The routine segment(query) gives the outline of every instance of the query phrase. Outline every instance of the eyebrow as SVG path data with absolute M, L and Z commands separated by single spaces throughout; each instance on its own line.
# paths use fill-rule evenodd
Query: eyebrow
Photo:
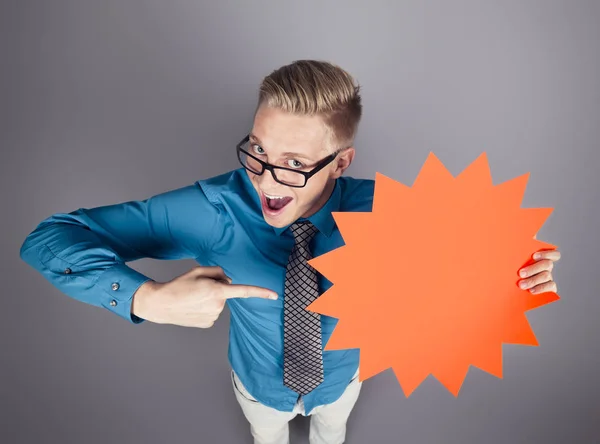
M 284 152 L 282 155 L 285 157 L 300 158 L 310 162 L 314 162 L 314 160 L 302 154 L 293 152 Z M 255 135 L 251 132 L 249 136 L 251 138 L 249 139 L 254 139 L 259 145 L 263 145 L 262 141 Z

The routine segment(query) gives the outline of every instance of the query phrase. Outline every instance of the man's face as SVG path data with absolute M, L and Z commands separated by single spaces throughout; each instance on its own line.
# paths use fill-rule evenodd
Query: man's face
M 257 110 L 247 149 L 250 154 L 270 164 L 307 172 L 314 168 L 317 163 L 332 153 L 328 133 L 320 117 L 294 115 L 278 109 L 262 106 Z M 318 211 L 328 199 L 334 186 L 334 182 L 350 164 L 354 155 L 354 149 L 350 148 L 343 151 L 328 165 L 310 178 L 304 188 L 294 188 L 276 182 L 270 172 L 266 171 L 260 176 L 246 170 L 260 198 L 263 215 L 267 223 L 275 227 L 284 227 L 294 222 L 301 217 L 308 217 Z

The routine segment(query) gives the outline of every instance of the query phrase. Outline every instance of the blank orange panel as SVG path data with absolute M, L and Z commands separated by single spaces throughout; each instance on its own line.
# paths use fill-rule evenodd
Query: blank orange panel
M 312 266 L 332 282 L 332 287 L 306 308 L 311 311 L 340 319 L 324 350 L 360 348 L 360 379 L 364 381 L 391 367 L 407 397 L 431 374 L 457 397 L 471 365 L 502 379 L 502 344 L 539 345 L 524 312 L 558 300 L 559 296 L 552 292 L 533 294 L 518 287 L 518 269 L 532 262 L 532 254 L 541 249 L 556 249 L 553 245 L 535 239 L 535 235 L 551 213 L 551 208 L 522 209 L 521 204 L 528 178 L 524 175 L 494 186 L 485 153 L 481 155 L 457 177 L 453 176 L 431 152 L 411 188 L 380 174 L 376 173 L 373 209 L 369 212 L 342 212 L 333 214 L 344 240 L 344 246 L 308 261 Z

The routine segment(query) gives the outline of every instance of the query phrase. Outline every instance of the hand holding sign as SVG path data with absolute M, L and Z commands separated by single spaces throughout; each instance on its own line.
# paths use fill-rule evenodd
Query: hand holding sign
M 340 319 L 324 350 L 360 348 L 360 379 L 364 380 L 392 367 L 406 395 L 410 395 L 431 373 L 456 396 L 471 365 L 502 378 L 502 343 L 537 345 L 537 341 L 525 315 L 526 311 L 560 299 L 556 293 L 545 289 L 532 293 L 519 287 L 519 271 L 539 249 L 555 250 L 554 246 L 535 239 L 535 235 L 552 210 L 547 208 L 521 209 L 520 205 L 526 185 L 527 175 L 494 186 L 484 153 L 455 179 L 434 155 L 430 155 L 412 187 L 407 187 L 380 174 L 376 176 L 373 212 L 357 213 L 333 213 L 346 245 L 312 260 L 310 264 L 332 282 L 333 286 L 306 309 Z

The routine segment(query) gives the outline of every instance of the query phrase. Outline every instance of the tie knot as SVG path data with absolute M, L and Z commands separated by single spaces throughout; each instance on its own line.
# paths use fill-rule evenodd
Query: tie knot
M 291 230 L 294 236 L 296 244 L 307 245 L 318 231 L 316 227 L 312 223 L 308 222 L 297 222 L 291 225 Z

